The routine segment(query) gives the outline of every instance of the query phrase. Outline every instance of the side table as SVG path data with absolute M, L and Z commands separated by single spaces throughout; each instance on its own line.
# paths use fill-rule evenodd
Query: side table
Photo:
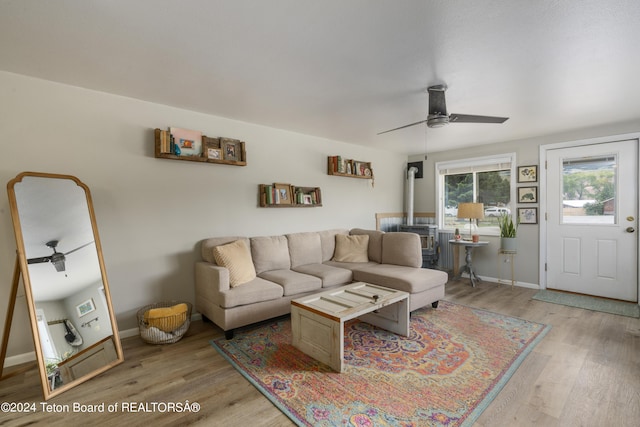
M 473 249 L 478 247 L 487 246 L 489 242 L 485 241 L 481 241 L 475 242 L 463 240 L 449 240 L 449 244 L 456 246 L 465 246 L 465 265 L 457 272 L 458 263 L 456 262 L 459 258 L 457 248 L 454 251 L 454 280 L 459 280 L 463 272 L 468 272 L 472 286 L 475 287 L 477 282 L 481 282 L 481 279 L 477 275 L 473 269 L 472 262 L 472 253 Z

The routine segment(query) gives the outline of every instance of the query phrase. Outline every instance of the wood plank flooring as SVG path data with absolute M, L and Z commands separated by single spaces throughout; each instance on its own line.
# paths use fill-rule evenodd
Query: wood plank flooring
M 640 419 L 640 320 L 532 300 L 535 290 L 483 282 L 473 289 L 465 279 L 447 284 L 446 300 L 543 323 L 550 324 L 554 327 L 527 358 L 502 391 L 478 419 L 476 426 L 637 426 Z M 134 337 L 123 340 L 125 363 L 47 402 L 58 405 L 68 405 L 71 411 L 62 413 L 44 412 L 40 404 L 42 400 L 38 375 L 35 367 L 0 381 L 0 402 L 34 402 L 37 409 L 34 414 L 0 413 L 0 426 L 46 425 L 51 426 L 98 425 L 157 426 L 176 425 L 237 426 L 291 426 L 295 425 L 260 393 L 209 345 L 209 339 L 222 336 L 222 330 L 209 323 L 193 322 L 188 334 L 176 344 L 164 346 L 151 346 Z M 195 413 L 117 411 L 97 414 L 72 412 L 74 403 L 86 405 L 123 403 L 182 402 L 199 402 L 201 410 Z

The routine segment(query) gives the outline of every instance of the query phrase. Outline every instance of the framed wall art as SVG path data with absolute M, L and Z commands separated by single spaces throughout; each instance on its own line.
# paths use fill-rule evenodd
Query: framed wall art
M 95 303 L 94 305 L 93 299 L 89 298 L 89 299 L 80 304 L 76 306 L 78 317 L 81 317 L 87 314 L 96 310 Z
M 537 208 L 518 208 L 518 219 L 520 224 L 538 224 L 537 213 Z
M 518 187 L 517 192 L 518 190 L 518 203 L 537 203 L 537 187 Z
M 517 169 L 517 183 L 528 183 L 537 182 L 537 165 L 532 165 L 530 166 L 519 166 Z

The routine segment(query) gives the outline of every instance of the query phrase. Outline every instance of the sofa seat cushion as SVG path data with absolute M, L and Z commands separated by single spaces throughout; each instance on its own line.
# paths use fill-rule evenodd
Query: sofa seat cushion
M 283 288 L 277 284 L 261 278 L 257 276 L 255 279 L 240 286 L 228 289 L 220 292 L 220 306 L 223 308 L 228 308 L 260 302 L 279 299 L 283 297 Z
M 363 269 L 354 270 L 354 280 L 361 281 L 395 289 L 411 293 L 417 293 L 445 285 L 448 279 L 448 274 L 442 271 L 430 269 L 417 268 L 386 264 L 380 264 Z
M 295 271 L 320 278 L 322 281 L 322 287 L 329 287 L 351 283 L 353 276 L 352 270 L 340 268 L 324 264 L 308 264 L 300 266 L 294 268 Z
M 283 296 L 288 296 L 322 289 L 322 281 L 320 278 L 287 269 L 281 270 L 272 270 L 260 273 L 259 277 L 276 283 L 282 287 L 284 292 Z

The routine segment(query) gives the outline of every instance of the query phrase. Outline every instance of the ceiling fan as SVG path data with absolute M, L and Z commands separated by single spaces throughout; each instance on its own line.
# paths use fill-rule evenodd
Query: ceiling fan
M 509 119 L 505 117 L 484 116 L 461 114 L 447 114 L 445 98 L 445 92 L 447 88 L 445 85 L 436 85 L 428 88 L 427 91 L 429 95 L 429 113 L 427 119 L 378 133 L 378 135 L 402 129 L 424 123 L 431 128 L 441 127 L 451 123 L 502 123 Z
M 53 254 L 49 256 L 33 258 L 28 259 L 27 262 L 29 264 L 44 263 L 51 262 L 54 266 L 57 272 L 61 272 L 65 271 L 65 262 L 66 256 L 93 243 L 93 241 L 83 245 L 65 253 L 61 253 L 56 250 L 56 248 L 59 242 L 58 240 L 53 240 L 46 243 L 46 246 L 53 250 Z

